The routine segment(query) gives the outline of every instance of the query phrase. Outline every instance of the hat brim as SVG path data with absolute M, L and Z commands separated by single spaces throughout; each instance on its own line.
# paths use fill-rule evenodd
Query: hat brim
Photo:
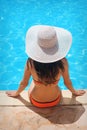
M 38 25 L 31 27 L 28 31 L 26 37 L 26 52 L 29 57 L 36 61 L 44 63 L 49 63 L 57 61 L 65 57 L 67 54 L 71 46 L 72 40 L 72 36 L 70 32 L 62 28 L 56 27 L 53 28 L 55 29 L 57 36 L 58 40 L 58 44 L 57 44 L 52 48 L 46 49 L 45 47 L 45 49 L 41 47 L 37 44 L 38 40 L 37 38 L 38 36 L 38 31 L 40 30 L 41 26 L 45 26 L 43 25 Z

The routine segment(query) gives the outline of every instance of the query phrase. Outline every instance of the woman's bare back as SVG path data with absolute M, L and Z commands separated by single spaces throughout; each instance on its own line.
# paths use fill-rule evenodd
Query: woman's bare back
M 33 99 L 37 100 L 35 101 L 44 102 L 48 102 L 53 101 L 58 98 L 58 97 L 61 93 L 59 87 L 58 86 L 58 82 L 60 78 L 61 74 L 59 73 L 56 78 L 56 80 L 57 82 L 49 84 L 46 85 L 40 82 L 39 83 L 39 79 L 33 65 L 32 68 L 30 64 L 29 65 L 29 69 L 31 70 L 31 74 L 33 78 L 33 80 L 30 86 L 29 91 L 29 96 L 31 94 Z

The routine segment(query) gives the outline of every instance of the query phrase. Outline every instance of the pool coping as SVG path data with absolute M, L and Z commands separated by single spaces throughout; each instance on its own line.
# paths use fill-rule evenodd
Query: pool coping
M 7 91 L 0 91 L 0 129 L 7 130 L 19 130 L 19 129 L 23 130 L 27 129 L 32 130 L 49 130 L 47 129 L 54 130 L 87 130 L 87 91 L 86 89 L 86 93 L 82 96 L 77 96 L 79 97 L 72 96 L 71 92 L 68 90 L 63 90 L 62 93 L 63 97 L 60 103 L 56 106 L 49 109 L 49 108 L 42 109 L 34 107 L 30 102 L 28 98 L 28 94 L 27 91 L 23 91 L 19 97 L 17 98 L 12 98 L 7 96 L 5 92 Z
M 29 100 L 28 97 L 28 95 L 27 90 L 24 90 L 19 97 L 15 98 L 9 97 L 6 95 L 6 91 L 0 91 L 0 106 L 32 106 L 32 105 Z M 71 92 L 68 90 L 62 90 L 63 99 L 62 97 L 60 104 L 57 105 L 81 105 L 79 104 L 87 105 L 87 90 L 85 90 L 86 92 L 83 96 L 79 96 L 75 97 L 77 96 L 72 96 Z

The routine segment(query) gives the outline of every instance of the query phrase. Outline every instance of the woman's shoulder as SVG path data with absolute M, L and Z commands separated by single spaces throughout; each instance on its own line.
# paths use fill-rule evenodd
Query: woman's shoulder
M 67 66 L 68 68 L 68 62 L 66 58 L 63 58 L 61 61 L 63 62 L 64 66 Z
M 68 73 L 68 68 L 69 68 L 68 64 L 68 60 L 65 58 L 62 59 L 62 60 L 64 67 L 64 72 L 63 70 L 62 74 L 67 73 Z
M 29 71 L 30 71 L 33 78 L 34 79 L 38 80 L 38 78 L 35 68 L 33 64 L 33 61 L 30 59 L 27 60 L 27 64 Z
M 64 57 L 64 58 L 60 60 L 63 62 L 67 62 L 67 59 Z
M 29 58 L 28 58 L 27 63 L 27 67 L 30 71 L 31 70 L 34 68 L 33 65 L 32 60 Z

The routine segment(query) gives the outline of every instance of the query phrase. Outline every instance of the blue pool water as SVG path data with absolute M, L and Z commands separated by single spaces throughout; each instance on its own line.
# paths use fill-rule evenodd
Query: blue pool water
M 0 90 L 17 89 L 19 83 L 22 78 L 24 70 L 24 68 L 27 57 L 25 53 L 25 40 L 26 32 L 29 27 L 33 25 L 40 24 L 47 24 L 62 27 L 67 29 L 72 32 L 73 38 L 73 43 L 71 48 L 67 56 L 68 62 L 69 60 L 70 75 L 73 85 L 76 89 L 87 89 L 87 0 L 45 0 L 0 0 Z M 63 80 L 61 79 L 60 83 L 61 89 L 66 89 L 66 88 L 63 84 Z

